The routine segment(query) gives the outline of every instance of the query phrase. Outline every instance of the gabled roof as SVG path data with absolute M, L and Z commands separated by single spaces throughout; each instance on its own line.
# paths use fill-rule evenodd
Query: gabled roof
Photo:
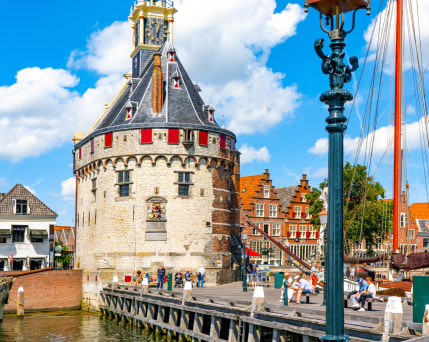
M 412 205 L 411 203 L 410 210 L 409 208 L 412 217 L 415 219 L 429 219 L 429 203 L 413 203 Z
M 256 175 L 243 177 L 240 177 L 240 196 L 241 202 L 243 206 L 243 209 L 248 210 L 250 210 L 250 205 L 252 202 L 254 196 L 255 198 L 255 194 L 258 190 L 258 187 L 261 183 L 261 181 L 264 177 L 264 173 L 260 175 Z
M 419 233 L 424 233 L 429 234 L 429 220 L 427 219 L 416 219 L 416 221 Z
M 161 66 L 164 85 L 163 90 L 164 98 L 160 114 L 152 112 L 152 77 L 154 68 L 153 51 L 145 51 L 148 56 L 148 61 L 138 78 L 130 78 L 127 85 L 123 87 L 109 108 L 98 121 L 94 128 L 85 138 L 82 143 L 92 136 L 110 131 L 119 130 L 150 127 L 161 128 L 170 127 L 175 128 L 196 126 L 216 131 L 223 132 L 235 137 L 233 133 L 221 128 L 215 121 L 209 121 L 208 114 L 204 108 L 205 104 L 196 87 L 191 80 L 177 55 L 174 61 L 169 61 L 168 52 L 174 49 L 168 41 L 163 44 L 157 52 L 161 54 Z M 126 110 L 127 104 L 131 104 L 133 109 L 132 118 L 127 120 Z M 174 76 L 180 77 L 180 88 L 172 87 Z
M 14 200 L 20 199 L 28 201 L 28 205 L 30 209 L 30 213 L 24 216 L 32 216 L 55 217 L 59 216 L 35 196 L 27 189 L 25 187 L 18 183 L 4 196 L 0 200 L 0 215 L 8 216 L 17 215 L 14 212 Z
M 279 200 L 283 212 L 286 212 L 288 207 L 290 206 L 290 203 L 298 188 L 298 186 L 289 186 L 291 187 L 277 188 L 275 191 Z

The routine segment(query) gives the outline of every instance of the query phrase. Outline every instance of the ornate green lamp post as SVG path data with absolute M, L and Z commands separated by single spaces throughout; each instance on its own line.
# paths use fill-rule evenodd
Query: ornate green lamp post
M 346 128 L 345 124 L 347 120 L 344 114 L 344 103 L 353 99 L 353 95 L 342 87 L 351 80 L 351 73 L 358 68 L 358 61 L 356 57 L 350 58 L 351 67 L 344 64 L 344 40 L 347 34 L 353 30 L 355 22 L 355 14 L 357 10 L 366 8 L 369 15 L 369 1 L 363 0 L 305 0 L 305 8 L 307 12 L 309 5 L 319 12 L 321 29 L 329 35 L 331 42 L 330 47 L 332 51 L 331 55 L 323 54 L 324 39 L 315 40 L 314 46 L 317 54 L 322 60 L 322 72 L 329 75 L 330 89 L 320 96 L 320 100 L 329 106 L 329 115 L 326 120 L 326 129 L 329 134 L 328 189 L 328 207 L 327 248 L 325 257 L 326 277 L 326 335 L 322 336 L 322 341 L 346 341 L 350 338 L 344 335 L 344 319 L 343 296 L 344 291 L 343 274 L 343 135 Z M 353 12 L 351 30 L 344 31 L 345 12 Z M 325 16 L 327 29 L 323 26 L 323 16 Z
M 241 232 L 242 246 L 242 268 L 241 266 L 242 274 L 242 282 L 243 292 L 247 292 L 247 284 L 246 265 L 246 249 L 247 233 Z

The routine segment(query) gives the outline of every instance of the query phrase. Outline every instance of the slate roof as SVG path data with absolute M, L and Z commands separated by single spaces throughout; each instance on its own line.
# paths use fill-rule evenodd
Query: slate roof
M 298 189 L 298 186 L 292 186 L 288 187 L 274 189 L 276 194 L 279 199 L 280 204 L 282 207 L 282 212 L 286 212 L 295 193 Z
M 250 210 L 250 205 L 252 202 L 254 196 L 255 198 L 255 194 L 258 190 L 258 187 L 261 183 L 261 179 L 263 179 L 264 175 L 265 174 L 260 174 L 262 175 L 256 175 L 250 176 L 240 177 L 240 196 L 241 202 L 243 206 L 243 209 L 248 210 Z
M 169 127 L 176 128 L 190 128 L 197 127 L 227 134 L 236 138 L 233 133 L 222 128 L 215 122 L 209 121 L 208 116 L 203 107 L 205 104 L 199 93 L 198 89 L 191 80 L 176 53 L 174 61 L 168 61 L 168 52 L 175 50 L 167 40 L 158 51 L 161 55 L 161 65 L 164 84 L 164 100 L 161 113 L 152 113 L 151 99 L 152 95 L 152 75 L 154 67 L 153 57 L 146 64 L 138 78 L 131 78 L 128 83 L 122 90 L 91 132 L 78 145 L 82 144 L 95 135 L 112 131 L 138 128 L 142 127 L 161 128 Z M 131 104 L 133 108 L 133 117 L 126 121 L 126 104 Z M 172 78 L 177 75 L 180 77 L 180 88 L 172 88 Z
M 422 233 L 429 234 L 429 220 L 427 219 L 416 219 L 417 224 L 419 231 L 419 233 Z
M 35 196 L 27 189 L 25 187 L 18 183 L 6 194 L 0 198 L 0 216 L 23 216 L 25 215 L 14 214 L 14 200 L 18 199 L 27 200 L 30 208 L 30 212 L 27 216 L 31 217 L 35 216 L 52 217 L 56 218 L 58 215 Z

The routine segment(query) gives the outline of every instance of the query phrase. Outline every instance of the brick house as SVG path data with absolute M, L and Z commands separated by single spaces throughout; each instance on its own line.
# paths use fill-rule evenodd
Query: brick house
M 281 207 L 280 200 L 277 196 L 275 188 L 272 183 L 268 169 L 267 168 L 263 174 L 243 177 L 240 178 L 240 198 L 241 202 L 240 209 L 240 219 L 241 225 L 245 227 L 244 230 L 248 235 L 249 246 L 252 251 L 260 254 L 264 254 L 260 257 L 253 257 L 256 263 L 261 264 L 281 264 L 281 254 L 278 248 L 272 246 L 271 242 L 266 240 L 259 232 L 244 223 L 248 220 L 256 224 L 268 234 L 277 240 L 281 239 L 285 236 L 284 229 L 284 214 Z M 267 251 L 269 255 L 264 255 Z
M 415 242 L 416 248 L 415 252 L 423 252 L 429 250 L 429 203 L 412 203 L 409 210 L 410 215 L 409 226 L 409 237 L 414 238 Z
M 310 260 L 316 256 L 317 249 L 318 233 L 315 227 L 311 223 L 311 216 L 309 213 L 310 206 L 308 197 L 311 191 L 306 175 L 304 173 L 301 178 L 299 185 L 295 186 L 287 187 L 276 189 L 276 194 L 280 201 L 280 204 L 284 213 L 285 225 L 285 240 L 284 244 L 297 256 L 304 260 Z
M 20 271 L 40 269 L 48 266 L 50 262 L 50 245 L 49 236 L 50 228 L 55 224 L 56 220 L 57 214 L 36 197 L 30 191 L 20 184 L 16 184 L 9 192 L 0 194 L 0 271 Z

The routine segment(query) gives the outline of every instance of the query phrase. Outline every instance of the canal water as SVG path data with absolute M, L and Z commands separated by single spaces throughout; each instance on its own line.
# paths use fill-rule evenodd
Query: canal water
M 97 315 L 89 315 L 82 313 L 69 313 L 51 313 L 26 315 L 24 318 L 19 319 L 14 316 L 7 316 L 3 317 L 3 323 L 0 323 L 0 342 L 30 342 L 34 341 L 47 342 L 71 342 L 78 341 L 82 342 L 127 341 L 131 341 L 163 342 L 168 340 L 163 336 L 156 336 L 152 333 L 139 328 Z

